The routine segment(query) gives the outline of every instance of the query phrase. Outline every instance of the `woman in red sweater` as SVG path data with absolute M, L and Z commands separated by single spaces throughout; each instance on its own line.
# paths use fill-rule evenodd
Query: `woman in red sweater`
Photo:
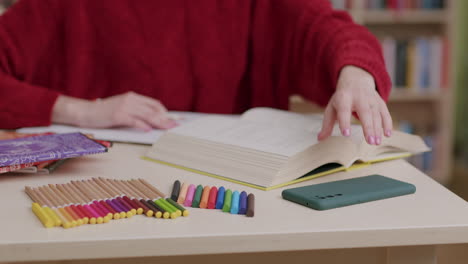
M 349 135 L 351 112 L 356 112 L 361 120 L 368 144 L 380 144 L 383 135 L 391 136 L 392 123 L 385 102 L 389 95 L 391 84 L 385 69 L 379 43 L 364 27 L 354 24 L 345 12 L 333 11 L 327 0 L 170 0 L 72 0 L 21 0 L 0 17 L 0 128 L 48 125 L 52 122 L 88 127 L 128 126 L 147 130 L 153 128 L 168 128 L 176 125 L 166 115 L 166 109 L 174 110 L 225 113 L 240 113 L 252 107 L 266 106 L 287 109 L 290 94 L 299 94 L 325 107 L 325 117 L 319 139 L 328 138 L 335 122 L 339 122 L 343 135 Z

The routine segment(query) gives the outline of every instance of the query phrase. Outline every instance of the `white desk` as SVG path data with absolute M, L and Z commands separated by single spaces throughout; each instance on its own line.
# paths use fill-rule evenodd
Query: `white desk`
M 12 176 L 0 175 L 0 206 L 2 213 L 0 223 L 0 262 L 87 259 L 150 257 L 203 254 L 241 253 L 308 250 L 316 259 L 331 257 L 330 261 L 322 263 L 340 263 L 339 255 L 350 263 L 388 263 L 435 263 L 437 247 L 432 245 L 468 243 L 468 207 L 466 202 L 402 160 L 378 164 L 365 168 L 319 178 L 297 186 L 377 173 L 415 184 L 417 188 L 416 194 L 326 211 L 315 211 L 284 200 L 280 197 L 281 189 L 265 192 L 139 159 L 147 149 L 143 146 L 116 144 L 109 153 L 75 159 L 66 163 L 51 175 L 28 175 Z M 30 210 L 31 202 L 23 191 L 25 185 L 36 186 L 52 183 L 64 183 L 74 179 L 84 179 L 97 176 L 127 179 L 139 177 L 144 178 L 169 195 L 173 182 L 177 179 L 190 183 L 225 187 L 236 190 L 245 190 L 256 195 L 256 216 L 252 218 L 224 213 L 218 210 L 190 209 L 191 216 L 171 220 L 165 220 L 140 216 L 122 220 L 114 220 L 107 224 L 82 226 L 67 230 L 60 228 L 45 229 Z M 273 253 L 263 255 L 277 260 L 282 258 Z M 366 262 L 363 257 L 375 256 Z M 294 257 L 307 252 L 295 252 Z M 408 248 L 401 246 L 418 246 Z

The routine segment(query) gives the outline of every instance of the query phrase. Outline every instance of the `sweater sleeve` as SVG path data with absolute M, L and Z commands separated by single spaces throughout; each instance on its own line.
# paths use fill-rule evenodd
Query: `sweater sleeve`
M 0 99 L 0 128 L 9 129 L 27 126 L 42 126 L 51 124 L 51 115 L 53 106 L 59 94 L 56 91 L 30 83 L 32 78 L 35 67 L 39 67 L 38 63 L 40 57 L 45 55 L 51 41 L 53 41 L 58 27 L 56 12 L 57 5 L 55 1 L 43 0 L 39 1 L 29 0 L 21 0 L 10 8 L 4 15 L 0 16 Z
M 334 92 L 341 69 L 348 65 L 354 65 L 367 71 L 373 76 L 379 93 L 383 99 L 387 101 L 391 88 L 391 82 L 386 70 L 380 44 L 377 40 L 365 27 L 355 24 L 346 12 L 333 10 L 329 1 L 325 0 L 279 0 L 275 1 L 259 0 L 264 5 L 258 4 L 256 14 L 262 16 L 263 25 L 268 24 L 273 25 L 274 30 L 267 35 L 268 39 L 275 44 L 261 44 L 265 46 L 273 46 L 272 53 L 278 59 L 272 63 L 280 68 L 276 75 L 285 75 L 289 94 L 299 94 L 321 106 L 325 106 Z M 264 26 L 262 31 L 266 31 Z

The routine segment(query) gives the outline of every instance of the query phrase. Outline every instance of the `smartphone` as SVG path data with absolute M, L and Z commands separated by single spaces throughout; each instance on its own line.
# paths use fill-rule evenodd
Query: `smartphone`
M 378 200 L 415 193 L 416 187 L 412 184 L 390 178 L 380 175 L 370 175 L 361 177 L 324 183 L 295 188 L 287 189 L 282 192 L 282 197 L 287 200 L 318 210 L 325 210 Z

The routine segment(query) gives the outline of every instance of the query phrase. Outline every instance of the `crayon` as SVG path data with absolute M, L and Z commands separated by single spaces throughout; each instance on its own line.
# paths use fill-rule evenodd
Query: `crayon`
M 238 191 L 234 191 L 232 195 L 232 200 L 230 213 L 233 214 L 238 214 L 239 208 L 239 200 L 240 196 Z
M 203 191 L 199 207 L 202 208 L 206 209 L 207 207 L 208 200 L 210 192 L 210 188 L 209 186 L 205 186 L 203 190 Z
M 240 195 L 239 208 L 239 210 L 238 214 L 242 214 L 245 215 L 247 211 L 247 193 L 244 191 L 242 191 Z
M 192 206 L 193 199 L 195 194 L 195 185 L 191 184 L 190 184 L 188 188 L 188 189 L 184 204 L 186 206 Z M 177 200 L 171 199 L 175 201 Z
M 185 201 L 188 188 L 188 184 L 184 183 L 183 182 L 181 189 L 179 193 L 179 196 L 177 202 L 180 204 L 184 204 Z
M 207 209 L 215 209 L 217 196 L 218 191 L 216 187 L 213 186 L 210 190 L 208 201 Z
M 248 217 L 252 217 L 254 216 L 255 204 L 255 197 L 252 193 L 248 195 L 247 200 L 247 211 L 246 216 Z
M 178 180 L 177 179 L 174 183 L 171 195 L 171 199 L 175 201 L 177 201 L 179 196 L 180 188 L 180 181 Z
M 218 191 L 216 203 L 215 209 L 222 209 L 224 201 L 225 189 L 223 186 L 221 186 Z
M 229 189 L 225 191 L 224 204 L 222 210 L 224 212 L 230 212 L 231 206 L 232 195 L 232 191 Z
M 200 203 L 202 194 L 203 192 L 203 187 L 202 185 L 198 185 L 196 190 L 192 204 L 192 207 L 197 208 L 199 208 Z

